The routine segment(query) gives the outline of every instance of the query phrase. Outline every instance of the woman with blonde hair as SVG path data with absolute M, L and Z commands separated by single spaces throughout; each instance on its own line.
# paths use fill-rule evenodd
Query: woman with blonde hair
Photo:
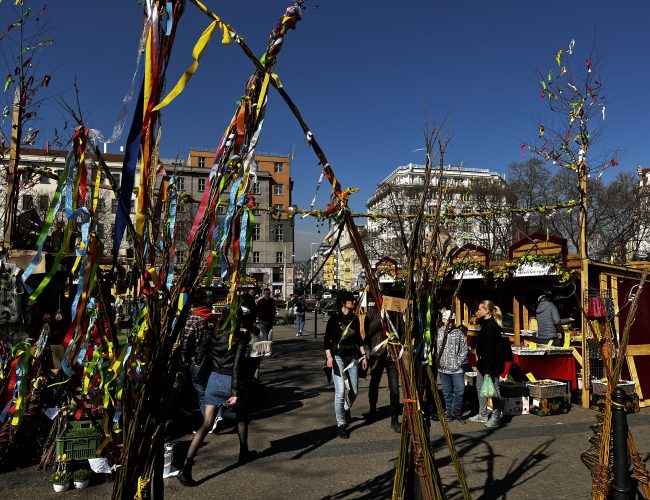
M 505 363 L 502 352 L 502 338 L 501 334 L 502 314 L 500 310 L 492 301 L 484 300 L 479 305 L 476 316 L 481 327 L 476 344 L 477 367 L 478 371 L 476 388 L 479 402 L 479 413 L 468 420 L 475 422 L 484 423 L 487 428 L 496 428 L 500 426 L 502 413 L 498 382 L 500 374 L 504 371 Z M 487 406 L 488 398 L 481 396 L 481 391 L 484 381 L 489 377 L 497 393 L 491 397 L 493 410 L 490 417 Z

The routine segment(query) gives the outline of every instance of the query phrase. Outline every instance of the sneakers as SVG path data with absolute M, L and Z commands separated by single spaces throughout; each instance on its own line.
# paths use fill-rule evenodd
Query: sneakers
M 467 423 L 467 419 L 466 419 L 461 415 L 457 415 L 452 417 L 453 419 L 454 420 L 461 424 L 465 424 Z
M 488 421 L 488 416 L 486 415 L 481 415 L 480 413 L 470 418 L 469 419 L 470 422 L 479 423 L 487 423 Z
M 496 428 L 500 427 L 501 423 L 501 418 L 498 416 L 494 416 L 494 413 L 491 418 L 485 423 L 485 427 L 488 428 Z
M 349 431 L 347 429 L 345 425 L 340 425 L 342 426 L 338 426 L 338 437 L 339 437 L 343 439 L 349 439 L 350 437 Z
M 352 421 L 351 411 L 349 410 L 344 410 L 345 423 L 349 425 Z
M 213 433 L 218 433 L 221 429 L 221 425 L 223 421 L 223 417 L 219 414 L 215 419 L 213 426 L 210 432 Z

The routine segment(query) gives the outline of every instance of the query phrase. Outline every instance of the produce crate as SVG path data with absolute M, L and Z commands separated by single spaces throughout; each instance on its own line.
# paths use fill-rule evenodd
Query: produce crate
M 530 382 L 526 385 L 528 385 L 529 396 L 540 399 L 544 399 L 560 397 L 564 397 L 567 393 L 567 383 L 546 379 L 545 380 L 541 380 L 534 383 Z
M 637 394 L 633 393 L 625 396 L 624 405 L 625 410 L 627 414 L 636 413 L 640 412 L 639 398 Z M 590 396 L 590 409 L 598 411 L 604 411 L 605 406 L 605 402 L 606 396 L 592 393 Z
M 570 403 L 566 395 L 559 397 L 544 398 L 530 397 L 529 400 L 529 406 L 530 414 L 541 416 L 546 416 L 555 415 L 568 412 L 570 407 Z
M 73 421 L 68 424 L 68 428 L 56 440 L 56 453 L 57 457 L 65 454 L 67 460 L 84 460 L 90 458 L 96 458 L 96 451 L 101 441 L 101 434 L 92 426 L 92 421 Z
M 499 391 L 501 398 L 516 398 L 526 396 L 528 396 L 528 387 L 526 383 L 520 382 L 499 382 Z
M 606 395 L 607 383 L 601 380 L 592 380 L 591 384 L 592 388 L 594 394 L 601 395 Z M 635 385 L 636 385 L 634 381 L 619 381 L 617 385 L 618 387 L 622 388 L 627 395 L 635 394 Z

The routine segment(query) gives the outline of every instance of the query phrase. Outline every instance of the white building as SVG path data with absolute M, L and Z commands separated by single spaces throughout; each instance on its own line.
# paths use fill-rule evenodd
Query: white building
M 425 177 L 425 166 L 410 163 L 394 170 L 379 184 L 366 204 L 369 213 L 388 214 L 416 214 L 425 188 L 429 190 L 426 204 L 427 214 L 434 214 L 437 206 L 438 170 L 434 168 L 429 186 L 424 187 Z M 443 191 L 441 206 L 442 213 L 465 211 L 476 211 L 503 205 L 505 201 L 496 186 L 501 188 L 506 184 L 502 174 L 485 169 L 468 168 L 448 165 L 444 167 L 442 175 Z M 399 221 L 368 217 L 367 229 L 366 249 L 372 263 L 383 257 L 391 257 L 404 266 L 406 258 Z M 472 243 L 486 247 L 493 237 L 489 224 L 478 218 L 469 219 L 447 219 L 443 225 L 458 245 Z M 407 239 L 410 235 L 410 219 L 404 219 L 404 235 Z

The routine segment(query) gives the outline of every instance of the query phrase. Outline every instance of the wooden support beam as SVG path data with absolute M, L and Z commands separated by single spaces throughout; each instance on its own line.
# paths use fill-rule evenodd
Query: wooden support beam
M 521 340 L 520 329 L 521 331 L 520 312 L 519 301 L 515 293 L 513 297 L 513 316 L 514 338 L 514 343 L 517 347 L 521 345 Z

